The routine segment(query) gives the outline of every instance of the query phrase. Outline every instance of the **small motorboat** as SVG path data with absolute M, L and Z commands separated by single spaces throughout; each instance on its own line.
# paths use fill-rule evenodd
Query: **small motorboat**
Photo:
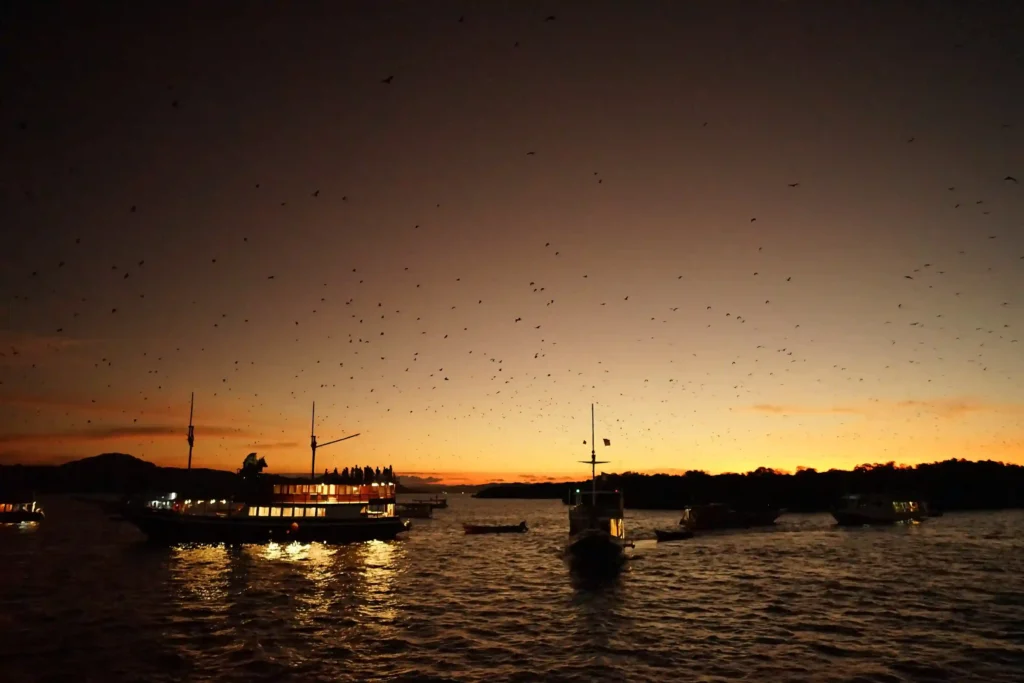
M 514 533 L 523 533 L 528 531 L 527 523 L 524 520 L 517 525 L 478 525 L 464 524 L 464 529 L 466 534 L 491 534 Z
M 695 535 L 691 530 L 683 528 L 685 529 L 661 530 L 656 528 L 655 533 L 658 542 L 665 542 L 690 539 Z

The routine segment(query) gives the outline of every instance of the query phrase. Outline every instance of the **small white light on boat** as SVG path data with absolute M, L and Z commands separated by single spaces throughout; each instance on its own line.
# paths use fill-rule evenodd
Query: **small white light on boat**
M 168 495 L 168 499 L 170 500 L 174 500 L 178 497 L 177 496 L 176 492 L 172 492 Z

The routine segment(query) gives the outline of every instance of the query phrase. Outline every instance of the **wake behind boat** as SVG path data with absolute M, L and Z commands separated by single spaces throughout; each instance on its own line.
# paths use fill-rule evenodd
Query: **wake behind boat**
M 170 493 L 125 506 L 122 513 L 124 519 L 134 524 L 153 541 L 172 543 L 185 542 L 220 543 L 314 542 L 337 543 L 371 540 L 389 540 L 410 527 L 396 513 L 396 484 L 389 468 L 375 470 L 354 468 L 350 477 L 326 476 L 318 481 L 314 474 L 308 481 L 267 485 L 261 473 L 267 461 L 250 452 L 239 472 L 241 495 L 220 498 L 200 497 Z M 190 469 L 194 432 L 190 423 L 188 435 Z M 311 434 L 314 473 L 317 444 L 315 435 Z M 319 445 L 324 446 L 358 436 L 357 434 Z
M 591 460 L 583 462 L 592 466 L 592 489 L 589 494 L 576 490 L 575 499 L 569 510 L 570 539 L 566 549 L 566 557 L 571 570 L 578 575 L 617 575 L 626 561 L 625 552 L 624 506 L 622 494 L 618 491 L 597 491 L 596 466 L 608 461 L 597 461 L 594 443 L 594 407 L 592 403 L 592 447 Z M 610 440 L 604 439 L 605 446 L 610 445 Z

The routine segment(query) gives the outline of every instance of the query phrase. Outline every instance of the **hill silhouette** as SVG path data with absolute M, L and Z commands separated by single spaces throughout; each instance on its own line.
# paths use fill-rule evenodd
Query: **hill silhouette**
M 729 503 L 739 507 L 773 505 L 795 512 L 817 512 L 829 510 L 840 496 L 855 493 L 880 493 L 911 496 L 928 501 L 931 506 L 940 510 L 999 509 L 1024 507 L 1024 467 L 992 461 L 951 460 L 908 467 L 892 463 L 860 465 L 851 471 L 835 470 L 821 472 L 805 467 L 792 475 L 762 468 L 743 474 L 710 474 L 700 471 L 690 471 L 683 475 L 625 473 L 601 475 L 599 489 L 622 490 L 626 507 L 634 509 L 679 509 L 688 505 L 715 502 Z M 493 485 L 475 494 L 481 498 L 565 499 L 574 489 L 589 490 L 590 480 L 576 482 Z
M 111 494 L 130 495 L 151 492 L 175 491 L 199 498 L 226 498 L 242 492 L 240 476 L 234 471 L 199 468 L 186 469 L 159 466 L 131 455 L 120 453 L 107 453 L 57 465 L 0 465 L 0 492 L 34 492 L 38 494 Z M 274 483 L 292 482 L 296 480 L 281 475 L 263 474 L 263 481 Z M 399 492 L 405 492 L 400 485 Z

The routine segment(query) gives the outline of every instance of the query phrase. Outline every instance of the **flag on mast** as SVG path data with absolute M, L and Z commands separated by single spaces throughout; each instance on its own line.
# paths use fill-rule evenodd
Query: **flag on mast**
M 605 438 L 603 441 L 605 446 L 610 446 L 611 444 L 610 439 Z

